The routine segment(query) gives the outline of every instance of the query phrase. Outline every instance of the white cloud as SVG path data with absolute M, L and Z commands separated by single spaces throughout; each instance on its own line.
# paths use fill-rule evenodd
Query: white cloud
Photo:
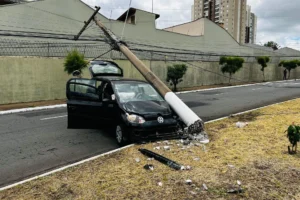
M 254 12 L 258 17 L 258 22 L 257 43 L 263 44 L 268 41 L 273 40 L 278 43 L 283 47 L 286 46 L 300 50 L 300 20 L 300 12 L 298 12 L 300 5 L 300 1 L 290 0 L 248 0 L 248 5 L 251 5 L 252 12 Z M 154 12 L 161 15 L 157 22 L 157 28 L 163 28 L 178 24 L 187 22 L 191 20 L 191 6 L 194 1 L 192 0 L 153 0 L 154 4 Z M 92 6 L 101 6 L 101 13 L 107 17 L 112 17 L 114 20 L 127 10 L 129 4 L 129 0 L 82 0 L 86 3 Z M 152 0 L 132 0 L 132 7 L 152 12 Z

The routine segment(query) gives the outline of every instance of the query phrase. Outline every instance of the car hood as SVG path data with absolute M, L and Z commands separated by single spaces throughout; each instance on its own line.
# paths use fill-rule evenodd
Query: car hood
M 141 115 L 156 114 L 167 115 L 171 114 L 171 110 L 169 105 L 164 101 L 135 101 L 133 102 L 128 102 L 123 104 L 123 107 L 127 112 L 136 114 Z

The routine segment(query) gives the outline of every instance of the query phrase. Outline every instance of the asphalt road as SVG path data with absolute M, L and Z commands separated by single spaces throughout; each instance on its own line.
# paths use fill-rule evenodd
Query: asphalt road
M 7 185 L 64 165 L 78 161 L 91 156 L 109 151 L 118 148 L 113 137 L 108 131 L 93 129 L 68 130 L 67 127 L 66 109 L 56 109 L 13 114 L 0 116 L 0 187 Z M 182 94 L 177 95 L 205 121 L 215 119 L 239 112 L 248 110 L 278 102 L 300 97 L 300 81 L 290 81 L 292 82 L 271 83 L 252 86 L 223 89 Z

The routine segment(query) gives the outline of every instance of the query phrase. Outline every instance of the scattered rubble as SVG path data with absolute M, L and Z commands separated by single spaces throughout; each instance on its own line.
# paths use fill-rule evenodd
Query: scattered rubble
M 154 147 L 154 150 L 160 150 L 160 147 Z
M 233 188 L 235 189 L 231 189 L 227 190 L 227 194 L 228 193 L 234 194 L 243 193 L 243 189 L 241 188 Z
M 158 182 L 158 186 L 162 187 L 163 185 L 163 183 L 162 182 Z
M 140 161 L 140 159 L 139 158 L 135 158 L 135 160 L 138 164 Z
M 155 159 L 153 158 L 147 158 L 147 161 L 153 161 Z
M 154 170 L 154 166 L 151 164 L 146 164 L 144 167 L 144 169 L 153 171 Z
M 203 187 L 203 188 L 206 192 L 208 189 L 208 188 L 204 182 Z
M 164 146 L 164 150 L 170 150 L 170 146 Z
M 201 160 L 199 159 L 201 158 L 195 158 L 192 160 L 197 161 Z
M 249 124 L 246 122 L 237 122 L 236 125 L 237 128 L 243 128 Z
M 191 185 L 192 184 L 192 180 L 188 179 L 184 182 L 186 182 L 186 184 Z
M 241 185 L 241 181 L 237 180 L 237 184 L 240 186 Z

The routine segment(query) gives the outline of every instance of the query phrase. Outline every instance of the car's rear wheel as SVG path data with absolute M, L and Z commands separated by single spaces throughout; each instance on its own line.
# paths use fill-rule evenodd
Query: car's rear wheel
M 120 124 L 116 126 L 115 134 L 116 140 L 118 144 L 118 145 L 123 146 L 127 144 L 126 135 L 127 137 L 127 132 L 124 126 Z

